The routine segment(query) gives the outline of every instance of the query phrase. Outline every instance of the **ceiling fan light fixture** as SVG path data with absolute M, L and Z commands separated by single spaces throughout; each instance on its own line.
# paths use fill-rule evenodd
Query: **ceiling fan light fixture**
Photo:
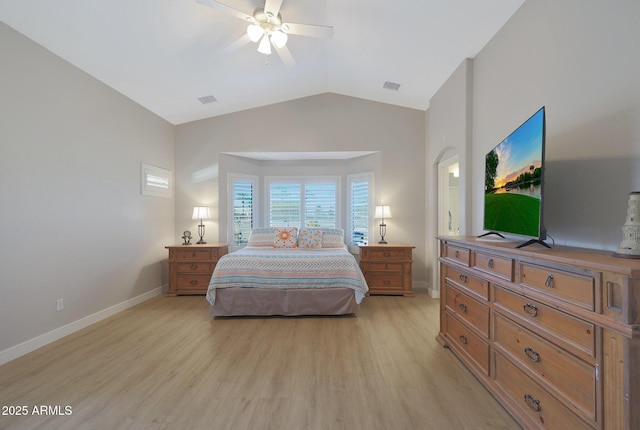
M 276 48 L 281 48 L 285 46 L 287 42 L 288 38 L 287 34 L 281 31 L 274 31 L 271 35 L 271 40 L 273 44 L 274 44 Z
M 268 35 L 266 34 L 265 34 L 259 44 L 258 48 L 258 52 L 259 52 L 265 55 L 270 55 L 271 53 L 271 47 Z
M 258 42 L 264 34 L 264 33 L 261 27 L 257 25 L 253 24 L 252 24 L 247 27 L 247 34 L 249 38 L 252 42 Z

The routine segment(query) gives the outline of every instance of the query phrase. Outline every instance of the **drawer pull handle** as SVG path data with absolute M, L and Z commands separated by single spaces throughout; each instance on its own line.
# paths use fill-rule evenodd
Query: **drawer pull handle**
M 527 357 L 531 361 L 535 363 L 541 362 L 540 361 L 540 354 L 532 348 L 527 346 L 524 350 L 524 352 Z
M 459 278 L 461 282 L 466 283 L 467 281 L 467 276 L 465 275 L 460 274 Z
M 198 282 L 197 280 L 192 280 L 190 281 L 191 285 L 195 285 L 199 283 Z
M 546 279 L 545 284 L 546 287 L 550 288 L 554 288 L 554 278 L 552 274 L 549 274 Z
M 462 335 L 460 335 L 459 338 L 461 343 L 463 344 L 467 344 L 468 342 L 468 340 L 466 336 Z
M 198 268 L 198 265 L 197 264 L 193 264 L 190 266 L 192 270 L 193 268 L 194 270 Z
M 458 306 L 460 310 L 464 313 L 468 312 L 467 311 L 467 306 L 465 304 L 461 303 Z
M 492 269 L 494 268 L 494 262 L 493 258 L 490 258 L 488 261 L 488 267 Z
M 392 282 L 388 280 L 384 280 L 383 283 L 385 285 L 390 285 L 391 283 Z
M 529 394 L 524 394 L 524 399 L 526 403 L 530 408 L 531 409 L 536 412 L 540 412 L 541 408 L 540 403 L 540 401 L 534 398 L 533 395 Z
M 538 314 L 538 310 L 535 304 L 528 303 L 524 305 L 523 304 L 523 309 L 526 314 L 531 317 L 536 317 Z
M 455 258 L 459 258 L 460 253 L 459 252 L 457 249 L 454 254 Z
M 390 255 L 390 253 L 389 252 L 385 252 L 383 253 L 384 257 L 389 257 Z

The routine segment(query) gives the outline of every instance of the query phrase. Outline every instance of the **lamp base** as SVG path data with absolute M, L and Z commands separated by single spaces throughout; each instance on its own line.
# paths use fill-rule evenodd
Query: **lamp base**
M 197 244 L 206 244 L 206 240 L 205 242 L 203 239 L 205 232 L 205 227 L 201 219 L 201 224 L 198 225 L 198 233 L 200 238 Z
M 383 219 L 383 221 L 380 225 L 380 232 L 381 240 L 377 243 L 382 244 L 387 244 L 386 240 L 385 242 L 386 229 L 386 225 Z

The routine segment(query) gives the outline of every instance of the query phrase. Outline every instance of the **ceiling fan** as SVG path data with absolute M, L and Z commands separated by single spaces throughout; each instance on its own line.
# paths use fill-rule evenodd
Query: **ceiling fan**
M 286 46 L 288 35 L 297 35 L 330 38 L 333 33 L 333 27 L 329 26 L 291 23 L 283 22 L 281 14 L 279 13 L 283 0 L 266 0 L 264 7 L 257 7 L 252 15 L 243 12 L 214 0 L 195 0 L 201 4 L 206 5 L 239 18 L 248 23 L 247 32 L 227 47 L 223 52 L 232 53 L 238 50 L 250 42 L 258 43 L 258 52 L 268 56 L 272 53 L 271 46 L 273 46 L 286 67 L 295 67 L 296 63 L 290 51 Z

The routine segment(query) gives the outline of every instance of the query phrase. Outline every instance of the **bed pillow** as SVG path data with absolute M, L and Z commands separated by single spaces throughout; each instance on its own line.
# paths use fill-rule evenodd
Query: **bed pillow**
M 298 246 L 301 248 L 311 249 L 316 248 L 322 248 L 322 240 L 323 234 L 320 229 L 316 229 L 302 228 L 300 231 L 298 241 Z
M 248 246 L 261 246 L 272 247 L 274 242 L 276 238 L 275 229 L 271 227 L 252 228 L 248 241 Z
M 322 248 L 342 248 L 344 245 L 344 229 L 321 229 L 322 233 Z
M 275 233 L 275 239 L 272 243 L 274 248 L 297 248 L 297 237 L 298 227 L 274 227 Z

